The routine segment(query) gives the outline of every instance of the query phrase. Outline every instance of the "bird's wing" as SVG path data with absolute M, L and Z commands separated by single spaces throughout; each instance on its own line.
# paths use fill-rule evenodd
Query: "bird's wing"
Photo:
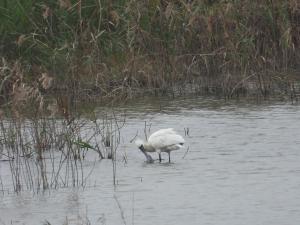
M 173 131 L 174 132 L 164 132 L 153 136 L 151 135 L 148 141 L 155 149 L 159 149 L 164 148 L 168 146 L 179 144 L 185 142 L 182 136 L 181 136 L 177 134 Z
M 151 140 L 157 138 L 155 137 L 160 136 L 168 134 L 176 134 L 176 133 L 173 128 L 169 128 L 165 129 L 161 129 L 151 134 L 148 140 L 149 141 L 151 142 Z

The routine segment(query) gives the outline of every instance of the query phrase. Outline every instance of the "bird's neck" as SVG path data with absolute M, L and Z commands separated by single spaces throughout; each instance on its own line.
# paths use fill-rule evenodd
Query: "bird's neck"
M 143 144 L 145 151 L 150 152 L 154 152 L 155 150 L 155 148 L 150 144 L 146 142 L 145 144 L 144 142 L 144 146 Z

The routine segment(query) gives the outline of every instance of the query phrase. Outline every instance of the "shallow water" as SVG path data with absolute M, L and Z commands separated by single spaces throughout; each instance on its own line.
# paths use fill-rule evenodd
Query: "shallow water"
M 154 102 L 149 100 L 140 101 L 118 109 L 127 113 L 127 122 L 121 132 L 122 138 L 117 166 L 117 187 L 113 186 L 111 161 L 107 160 L 98 161 L 92 153 L 88 154 L 84 167 L 93 171 L 88 179 L 85 188 L 61 188 L 36 194 L 24 191 L 18 194 L 7 191 L 0 194 L 0 224 L 44 224 L 46 220 L 52 224 L 85 224 L 128 224 L 151 225 L 155 224 L 172 225 L 178 224 L 247 225 L 259 224 L 264 225 L 300 225 L 300 106 L 277 102 L 254 104 L 200 98 L 200 99 L 160 100 Z M 173 163 L 162 163 L 146 164 L 144 156 L 129 141 L 138 132 L 143 137 L 145 120 L 151 127 L 151 132 L 161 128 L 174 127 L 181 135 L 185 135 L 184 129 L 189 128 L 189 136 L 185 136 L 186 142 L 186 150 L 173 152 L 171 156 Z M 9 163 L 0 161 L 0 170 L 2 183 L 9 182 Z M 127 164 L 121 159 L 125 154 L 127 158 Z M 98 108 L 99 114 L 104 109 Z M 162 156 L 167 160 L 167 154 Z

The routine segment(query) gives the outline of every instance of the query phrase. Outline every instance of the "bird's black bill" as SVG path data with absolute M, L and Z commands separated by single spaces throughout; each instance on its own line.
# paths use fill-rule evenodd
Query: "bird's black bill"
M 144 154 L 146 158 L 146 162 L 149 163 L 153 163 L 154 161 L 150 155 L 146 153 L 145 149 L 144 148 L 142 144 L 139 148 L 143 154 Z

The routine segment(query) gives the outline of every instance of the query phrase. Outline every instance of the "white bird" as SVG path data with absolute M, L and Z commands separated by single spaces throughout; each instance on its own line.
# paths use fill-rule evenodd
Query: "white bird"
M 148 152 L 158 152 L 159 156 L 159 160 L 161 163 L 161 152 L 167 152 L 169 157 L 169 164 L 171 161 L 170 156 L 170 152 L 182 148 L 185 141 L 182 136 L 176 133 L 173 129 L 174 128 L 169 128 L 167 129 L 162 129 L 157 131 L 150 135 L 148 141 L 144 141 L 140 139 L 136 140 L 135 143 L 138 147 L 144 154 L 146 157 L 148 162 L 153 162 L 153 160 L 151 156 L 146 153 Z

